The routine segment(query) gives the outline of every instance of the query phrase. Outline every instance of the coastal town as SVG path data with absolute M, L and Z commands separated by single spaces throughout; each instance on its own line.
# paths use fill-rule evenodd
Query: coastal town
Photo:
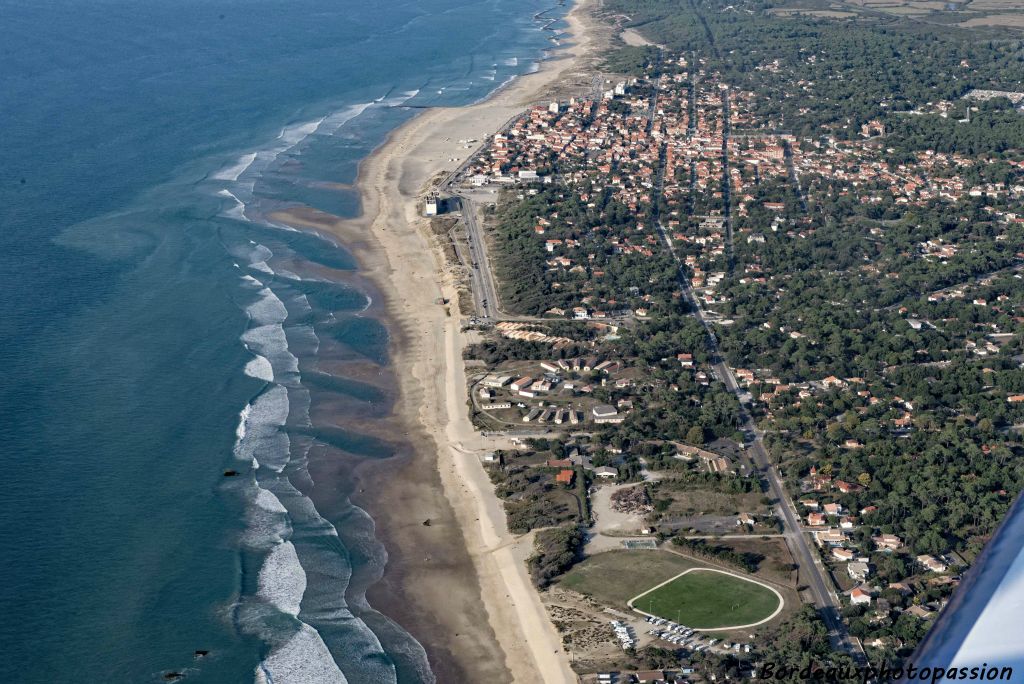
M 1016 427 L 1024 423 L 1021 272 L 1024 262 L 1024 156 L 1002 145 L 968 153 L 907 140 L 906 121 L 971 126 L 992 99 L 1018 104 L 1021 93 L 973 89 L 958 99 L 908 103 L 880 102 L 877 116 L 800 126 L 778 110 L 779 91 L 810 104 L 794 109 L 811 120 L 824 87 L 769 54 L 741 76 L 725 73 L 715 52 L 647 45 L 629 50 L 633 68 L 603 72 L 598 87 L 533 105 L 481 144 L 470 159 L 432 191 L 434 221 L 446 202 L 466 217 L 463 234 L 452 229 L 450 255 L 463 269 L 471 344 L 464 350 L 470 418 L 480 431 L 512 442 L 481 457 L 514 533 L 532 537 L 531 575 L 583 681 L 703 681 L 754 676 L 765 658 L 810 656 L 839 663 L 898 662 L 910 654 L 946 603 L 1020 484 L 1012 463 L 1021 455 Z M 696 576 L 764 591 L 741 616 L 721 604 L 686 599 Z M 958 503 L 950 494 L 962 486 L 971 493 Z M 906 473 L 927 470 L 928 484 Z M 956 386 L 961 399 L 945 400 Z
M 73 2 L 5 1 L 4 70 L 0 70 L 3 383 L 4 561 L 0 563 L 0 684 L 204 684 L 664 684 L 1024 681 L 1024 281 L 1024 0 L 509 0 Z

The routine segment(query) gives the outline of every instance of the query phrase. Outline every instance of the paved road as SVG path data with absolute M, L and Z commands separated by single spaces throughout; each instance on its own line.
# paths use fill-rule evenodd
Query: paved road
M 732 539 L 741 540 L 757 540 L 765 538 L 778 538 L 786 536 L 781 534 L 755 534 L 697 535 L 681 535 L 683 539 L 700 540 Z
M 716 336 L 691 288 L 684 266 L 659 219 L 654 222 L 662 239 L 679 268 L 679 279 L 684 294 L 692 308 L 693 314 L 705 329 L 714 373 L 740 401 L 739 429 L 746 435 L 749 446 L 747 453 L 769 487 L 772 496 L 778 503 L 779 516 L 783 523 L 783 534 L 795 560 L 799 564 L 801 577 L 811 591 L 814 601 L 826 625 L 834 648 L 845 650 L 862 664 L 866 663 L 862 651 L 855 646 L 839 614 L 839 599 L 832 590 L 825 570 L 815 552 L 811 549 L 803 532 L 794 506 L 776 469 L 771 465 L 761 434 L 748 411 L 743 405 L 743 395 L 747 393 L 740 387 L 732 370 L 721 357 Z M 662 164 L 656 179 L 656 191 L 660 192 L 663 185 L 664 164 Z
M 486 242 L 479 225 L 476 203 L 464 195 L 457 195 L 454 199 L 459 203 L 467 232 L 471 263 L 466 265 L 470 267 L 471 285 L 476 310 L 480 316 L 488 320 L 499 316 L 497 291 L 487 252 Z
M 722 110 L 723 120 L 723 141 L 721 154 L 722 168 L 722 185 L 721 185 L 723 205 L 724 226 L 726 230 L 726 241 L 725 246 L 727 262 L 727 270 L 730 276 L 733 272 L 735 263 L 734 252 L 733 229 L 731 213 L 731 183 L 729 149 L 728 148 L 731 131 L 729 89 L 722 91 L 723 106 Z
M 805 194 L 798 174 L 795 167 L 793 153 L 791 144 L 787 141 L 783 141 L 785 163 L 787 168 L 787 173 L 791 182 L 796 190 L 801 206 L 802 210 L 805 215 L 808 213 L 809 209 Z
M 799 564 L 801 577 L 811 591 L 815 604 L 826 625 L 833 648 L 841 649 L 850 654 L 863 666 L 867 662 L 862 650 L 852 641 L 839 613 L 840 602 L 815 551 L 811 549 L 803 532 L 794 506 L 777 471 L 771 463 L 760 432 L 743 403 L 745 392 L 739 385 L 732 370 L 721 357 L 716 336 L 691 288 L 684 266 L 658 216 L 655 216 L 655 225 L 662 239 L 679 268 L 679 279 L 684 294 L 692 308 L 693 314 L 705 329 L 714 373 L 738 399 L 740 405 L 739 428 L 746 435 L 749 446 L 747 453 L 769 488 L 772 496 L 777 502 L 779 516 L 783 523 L 783 535 L 795 560 Z M 728 90 L 723 95 L 723 114 L 724 118 L 722 158 L 723 166 L 723 196 L 729 244 L 730 270 L 732 266 L 731 237 L 731 223 L 729 214 L 728 137 L 729 113 Z M 665 155 L 663 150 L 655 185 L 655 193 L 660 194 L 663 188 Z M 713 38 L 709 32 L 709 38 L 713 44 Z

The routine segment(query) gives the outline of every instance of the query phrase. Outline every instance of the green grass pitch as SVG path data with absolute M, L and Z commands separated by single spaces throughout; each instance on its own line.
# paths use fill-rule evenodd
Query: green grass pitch
M 633 606 L 641 611 L 683 624 L 696 629 L 708 629 L 753 624 L 770 617 L 779 605 L 779 598 L 770 590 L 763 586 L 732 576 L 716 572 L 704 571 L 692 571 L 640 596 L 633 601 Z

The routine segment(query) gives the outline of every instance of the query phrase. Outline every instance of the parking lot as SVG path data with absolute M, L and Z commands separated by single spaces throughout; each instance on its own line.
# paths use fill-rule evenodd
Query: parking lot
M 662 646 L 682 648 L 692 652 L 701 652 L 709 649 L 721 653 L 729 652 L 740 653 L 749 653 L 753 650 L 751 643 L 729 642 L 724 642 L 720 639 L 704 635 L 689 627 L 661 618 L 647 617 L 646 621 L 648 625 L 647 633 L 657 642 L 662 642 Z

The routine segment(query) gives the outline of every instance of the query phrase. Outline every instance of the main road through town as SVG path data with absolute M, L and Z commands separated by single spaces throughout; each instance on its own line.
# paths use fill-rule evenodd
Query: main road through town
M 778 471 L 771 463 L 760 432 L 744 403 L 747 394 L 739 385 L 732 369 L 727 365 L 720 352 L 716 335 L 692 289 L 684 266 L 660 220 L 655 215 L 655 224 L 660 236 L 679 268 L 679 281 L 694 315 L 704 328 L 715 374 L 737 398 L 740 406 L 740 428 L 746 437 L 748 452 L 776 502 L 783 526 L 783 535 L 800 570 L 800 578 L 808 586 L 816 606 L 827 628 L 833 647 L 847 652 L 861 665 L 867 665 L 863 650 L 852 640 L 839 612 L 840 604 L 820 560 L 808 544 L 792 501 L 785 489 Z M 665 154 L 663 149 L 655 184 L 656 193 L 660 195 L 664 186 Z M 722 160 L 724 168 L 728 170 L 728 127 L 723 132 Z M 652 97 L 651 118 L 655 115 L 661 80 L 659 75 Z M 728 203 L 728 171 L 723 173 L 724 201 Z M 729 121 L 728 93 L 723 96 L 723 116 Z M 726 224 L 731 220 L 726 211 Z M 731 248 L 729 252 L 731 269 Z M 728 234 L 731 242 L 731 229 Z
M 714 372 L 724 384 L 740 401 L 740 428 L 747 438 L 748 450 L 755 465 L 767 483 L 772 497 L 776 502 L 783 525 L 783 535 L 800 570 L 800 578 L 808 586 L 815 604 L 827 628 L 833 645 L 847 652 L 862 665 L 867 664 L 863 652 L 851 639 L 839 613 L 839 600 L 832 588 L 820 560 L 808 544 L 792 501 L 785 489 L 778 471 L 771 463 L 760 432 L 743 402 L 745 393 L 739 385 L 733 370 L 725 362 L 719 351 L 716 335 L 692 291 L 684 269 L 660 221 L 657 225 L 660 234 L 680 268 L 680 281 L 695 316 L 705 329 Z

